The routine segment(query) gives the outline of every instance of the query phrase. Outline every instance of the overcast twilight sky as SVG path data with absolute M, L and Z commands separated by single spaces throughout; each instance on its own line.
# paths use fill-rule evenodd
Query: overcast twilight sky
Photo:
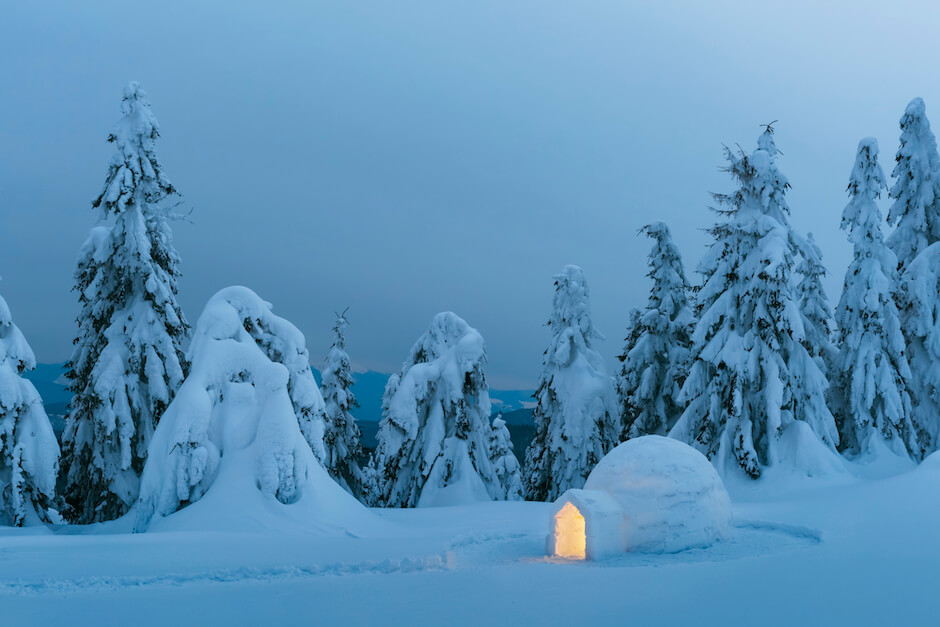
M 396 370 L 435 312 L 453 309 L 487 339 L 491 386 L 522 389 L 534 385 L 547 335 L 553 276 L 566 263 L 582 265 L 591 286 L 596 325 L 608 338 L 600 347 L 613 371 L 629 308 L 646 300 L 645 256 L 650 245 L 635 231 L 654 218 L 671 224 L 691 278 L 708 238 L 710 191 L 728 191 L 732 183 L 720 172 L 722 143 L 752 149 L 762 123 L 777 120 L 778 163 L 793 185 L 789 198 L 795 228 L 815 233 L 830 272 L 828 291 L 834 306 L 851 250 L 838 226 L 858 139 L 877 136 L 886 172 L 892 169 L 900 116 L 910 98 L 921 96 L 940 125 L 940 11 L 930 3 L 842 2 L 559 2 L 507 0 L 395 2 L 95 2 L 6 3 L 0 29 L 0 217 L 0 289 L 41 362 L 67 360 L 75 332 L 76 296 L 71 290 L 76 254 L 95 218 L 90 204 L 103 182 L 112 147 L 104 139 L 119 116 L 123 84 L 141 80 L 161 124 L 160 158 L 192 211 L 189 221 L 173 225 L 183 265 L 180 300 L 193 325 L 209 296 L 224 286 L 241 283 L 255 290 L 305 333 L 315 366 L 328 350 L 333 313 L 349 306 L 349 353 L 359 369 Z

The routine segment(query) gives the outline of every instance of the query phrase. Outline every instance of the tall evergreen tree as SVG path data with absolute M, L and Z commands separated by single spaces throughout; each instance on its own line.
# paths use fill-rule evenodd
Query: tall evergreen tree
M 615 401 L 620 415 L 621 435 L 621 440 L 629 439 L 624 435 L 635 420 L 640 411 L 632 405 L 633 395 L 629 392 L 639 383 L 630 377 L 626 363 L 630 348 L 637 345 L 643 329 L 641 322 L 643 311 L 636 307 L 629 309 L 627 316 L 626 331 L 624 341 L 624 350 L 616 357 L 621 364 L 619 373 L 614 382 Z
M 543 356 L 543 365 L 536 394 L 537 403 L 533 416 L 536 427 L 535 435 L 526 452 L 523 479 L 527 500 L 553 500 L 569 488 L 581 488 L 593 468 L 604 455 L 619 442 L 620 426 L 614 402 L 610 378 L 607 374 L 601 357 L 593 346 L 593 342 L 604 338 L 594 327 L 590 312 L 589 289 L 581 268 L 569 264 L 555 277 L 553 309 L 548 325 L 553 337 Z
M 915 97 L 910 103 L 900 121 L 901 135 L 893 176 L 895 180 L 889 194 L 895 201 L 889 210 L 888 222 L 897 226 L 886 242 L 897 255 L 900 274 L 895 295 L 907 348 L 906 354 L 911 370 L 909 385 L 919 446 L 918 458 L 937 448 L 940 438 L 940 313 L 937 308 L 940 297 L 940 252 L 936 245 L 940 239 L 940 160 L 935 139 L 926 116 L 924 100 Z
M 867 138 L 860 141 L 848 188 L 851 199 L 843 213 L 841 227 L 848 232 L 854 249 L 854 257 L 845 275 L 843 293 L 837 308 L 840 352 L 834 369 L 834 389 L 841 397 L 837 419 L 841 439 L 840 448 L 856 456 L 875 455 L 885 446 L 897 454 L 905 455 L 918 450 L 914 427 L 911 422 L 911 401 L 907 387 L 911 374 L 905 355 L 905 345 L 892 292 L 896 279 L 897 258 L 885 244 L 881 230 L 882 216 L 875 202 L 886 187 L 885 176 L 878 162 L 878 146 L 875 139 Z
M 360 430 L 351 412 L 355 408 L 359 406 L 352 392 L 353 379 L 349 357 L 345 349 L 345 330 L 349 323 L 344 312 L 338 315 L 333 328 L 334 340 L 330 351 L 326 359 L 326 367 L 322 373 L 322 392 L 325 403 L 325 434 L 324 438 L 325 456 L 324 463 L 330 475 L 352 494 L 361 500 L 363 496 L 362 483 L 362 473 L 358 460 L 362 451 Z
M 698 268 L 705 281 L 698 294 L 699 318 L 693 335 L 692 365 L 678 400 L 688 405 L 669 435 L 693 445 L 714 461 L 722 473 L 738 467 L 752 478 L 760 477 L 763 467 L 774 465 L 781 457 L 780 437 L 797 421 L 804 421 L 824 445 L 833 450 L 839 439 L 834 420 L 824 401 L 828 381 L 803 345 L 806 324 L 792 286 L 792 269 L 799 250 L 789 224 L 789 211 L 785 196 L 789 183 L 777 167 L 773 129 L 769 124 L 751 155 L 726 149 L 727 169 L 739 186 L 732 194 L 717 194 L 718 214 L 725 218 L 710 229 L 715 240 Z
M 665 435 L 677 421 L 683 409 L 677 398 L 687 371 L 694 317 L 689 301 L 689 288 L 679 251 L 673 242 L 667 224 L 656 222 L 644 227 L 642 231 L 655 241 L 648 258 L 649 274 L 653 284 L 646 308 L 631 327 L 627 343 L 620 358 L 623 364 L 617 383 L 623 428 L 621 440 L 649 434 Z
M 490 401 L 484 372 L 485 356 L 483 337 L 454 313 L 444 312 L 435 316 L 428 330 L 414 345 L 401 373 L 390 378 L 383 402 L 383 417 L 379 426 L 376 459 L 380 496 L 377 503 L 389 507 L 406 507 L 454 504 L 501 498 L 501 486 L 490 461 L 489 436 Z
M 935 138 L 926 115 L 925 104 L 921 98 L 914 98 L 908 105 L 900 121 L 900 146 L 896 155 L 896 165 L 892 174 L 895 181 L 888 195 L 895 200 L 888 213 L 888 223 L 898 225 L 886 241 L 897 256 L 901 270 L 928 246 L 940 240 L 940 159 Z
M 20 526 L 49 520 L 48 511 L 53 501 L 59 457 L 59 446 L 40 397 L 32 383 L 23 377 L 24 373 L 35 368 L 35 358 L 23 335 L 13 321 L 6 301 L 0 296 L 0 525 Z
M 833 312 L 822 282 L 827 272 L 823 265 L 821 252 L 814 239 L 813 234 L 809 233 L 806 239 L 799 240 L 800 253 L 802 258 L 797 268 L 800 278 L 797 288 L 800 311 L 804 320 L 804 336 L 802 342 L 803 346 L 814 359 L 822 372 L 828 379 L 831 366 L 838 352 L 832 340 L 832 331 Z
M 78 320 L 79 332 L 67 372 L 73 396 L 63 438 L 63 467 L 68 519 L 85 524 L 121 516 L 135 501 L 150 439 L 156 425 L 183 380 L 187 366 L 182 348 L 190 329 L 176 300 L 179 262 L 168 221 L 178 195 L 156 155 L 155 143 L 159 135 L 158 124 L 138 83 L 132 81 L 124 90 L 121 119 L 107 139 L 116 147 L 103 190 L 93 204 L 107 218 L 114 217 L 114 225 L 106 231 L 96 228 L 82 252 L 75 275 L 81 310 Z
M 918 450 L 914 451 L 916 459 L 920 459 L 940 447 L 940 241 L 928 246 L 904 267 L 895 296 L 899 310 L 902 331 L 906 341 L 906 353 L 911 372 L 908 382 L 913 408 L 914 426 L 917 432 Z

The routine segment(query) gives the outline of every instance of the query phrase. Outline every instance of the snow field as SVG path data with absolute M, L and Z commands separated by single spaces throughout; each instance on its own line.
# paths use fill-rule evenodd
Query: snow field
M 820 480 L 799 484 L 771 475 L 755 483 L 772 492 L 789 485 L 787 497 L 770 499 L 762 491 L 733 491 L 735 524 L 730 539 L 707 548 L 660 555 L 630 554 L 600 562 L 573 562 L 543 557 L 547 503 L 491 502 L 465 506 L 372 511 L 384 524 L 356 538 L 339 527 L 250 532 L 159 531 L 129 535 L 114 522 L 95 525 L 93 534 L 77 536 L 64 526 L 53 533 L 40 528 L 0 530 L 0 604 L 6 617 L 32 623 L 97 615 L 102 625 L 121 624 L 128 611 L 140 626 L 210 620 L 217 624 L 333 625 L 402 624 L 496 625 L 594 623 L 599 625 L 622 624 L 625 616 L 642 625 L 673 624 L 727 625 L 756 620 L 768 625 L 828 625 L 930 624 L 934 615 L 932 574 L 940 546 L 933 522 L 940 513 L 940 499 L 926 498 L 940 487 L 940 462 L 931 457 L 918 469 L 885 479 Z

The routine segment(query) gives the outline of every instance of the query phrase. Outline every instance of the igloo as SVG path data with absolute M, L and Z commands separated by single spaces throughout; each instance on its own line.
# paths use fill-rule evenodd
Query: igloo
M 601 460 L 590 474 L 583 489 L 569 489 L 556 501 L 551 512 L 547 542 L 547 555 L 577 559 L 597 560 L 626 552 L 672 553 L 695 547 L 707 546 L 728 536 L 731 528 L 731 502 L 718 474 L 704 455 L 678 440 L 659 436 L 642 436 L 620 444 Z

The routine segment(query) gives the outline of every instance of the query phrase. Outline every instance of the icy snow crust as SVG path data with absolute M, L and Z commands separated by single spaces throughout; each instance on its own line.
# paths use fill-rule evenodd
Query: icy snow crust
M 309 368 L 299 366 L 308 362 L 303 336 L 292 324 L 272 314 L 271 307 L 246 287 L 229 287 L 212 297 L 198 322 L 190 351 L 191 371 L 154 433 L 149 459 L 142 476 L 140 498 L 136 508 L 136 529 L 147 529 L 152 517 L 169 519 L 161 528 L 268 529 L 284 527 L 291 520 L 307 528 L 322 523 L 350 527 L 369 525 L 371 514 L 330 478 L 312 452 L 323 426 L 314 410 L 323 404 Z
M 584 492 L 598 491 L 608 493 L 623 511 L 623 540 L 626 550 L 640 552 L 675 552 L 694 547 L 707 546 L 730 536 L 732 513 L 730 498 L 715 469 L 706 457 L 691 447 L 673 439 L 652 435 L 629 440 L 616 447 L 602 459 L 588 477 Z

